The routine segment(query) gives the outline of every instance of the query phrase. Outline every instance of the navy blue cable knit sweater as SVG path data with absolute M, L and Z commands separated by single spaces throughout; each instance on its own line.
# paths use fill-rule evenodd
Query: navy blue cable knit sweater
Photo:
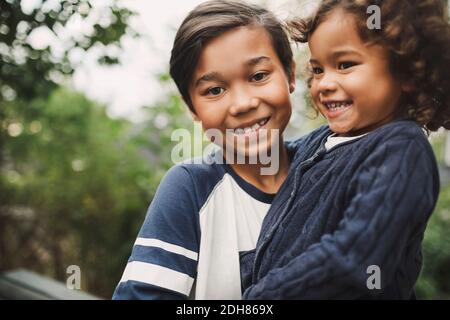
M 256 249 L 241 256 L 241 267 L 246 299 L 414 299 L 414 285 L 420 272 L 422 263 L 421 246 L 427 222 L 434 208 L 439 192 L 439 180 L 436 162 L 432 149 L 422 129 L 413 121 L 401 120 L 389 123 L 358 139 L 335 146 L 327 152 L 324 146 L 327 137 L 332 133 L 328 126 L 323 126 L 298 141 L 298 149 L 293 160 L 288 177 L 274 200 L 264 221 Z M 374 265 L 380 267 L 381 289 L 369 289 L 366 282 L 373 273 L 368 267 Z

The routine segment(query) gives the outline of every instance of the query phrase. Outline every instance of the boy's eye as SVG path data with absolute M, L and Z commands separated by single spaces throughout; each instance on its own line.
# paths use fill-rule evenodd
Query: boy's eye
M 224 89 L 220 87 L 215 87 L 211 88 L 206 91 L 206 95 L 210 95 L 215 96 L 220 95 L 223 91 Z
M 312 72 L 315 74 L 321 74 L 323 71 L 321 68 L 317 67 L 312 67 Z
M 348 61 L 343 62 L 339 63 L 338 68 L 339 69 L 341 70 L 350 68 L 351 67 L 356 65 L 356 63 Z
M 255 74 L 251 77 L 251 80 L 256 81 L 256 82 L 264 80 L 267 76 L 268 74 L 265 72 L 259 72 Z

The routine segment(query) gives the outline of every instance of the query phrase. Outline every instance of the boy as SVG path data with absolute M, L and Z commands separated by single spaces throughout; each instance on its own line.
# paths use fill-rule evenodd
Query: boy
M 162 181 L 148 211 L 122 278 L 112 299 L 184 299 L 190 296 L 199 299 L 241 299 L 240 255 L 255 248 L 262 221 L 274 196 L 287 176 L 293 146 L 285 146 L 282 135 L 291 115 L 290 93 L 295 89 L 294 64 L 289 41 L 281 25 L 271 13 L 261 7 L 230 1 L 208 1 L 195 8 L 186 18 L 177 32 L 170 61 L 170 73 L 195 119 L 202 122 L 204 130 L 215 130 L 225 139 L 213 139 L 222 151 L 205 159 L 208 164 L 180 164 L 171 168 Z M 261 161 L 251 162 L 250 158 L 262 152 L 278 155 L 278 170 L 267 176 L 260 173 L 266 167 Z M 244 163 L 229 163 L 230 155 L 244 157 Z M 262 136 L 267 131 L 268 139 Z

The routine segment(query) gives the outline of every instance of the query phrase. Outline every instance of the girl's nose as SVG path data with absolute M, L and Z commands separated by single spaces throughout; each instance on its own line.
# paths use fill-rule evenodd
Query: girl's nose
M 232 116 L 237 116 L 240 114 L 242 114 L 254 109 L 258 108 L 260 101 L 259 99 L 244 91 L 239 91 L 241 92 L 236 92 L 231 96 L 233 96 L 231 105 L 230 106 L 229 111 Z
M 338 86 L 336 81 L 333 77 L 332 75 L 326 75 L 326 74 L 319 80 L 318 87 L 317 86 L 319 93 L 323 94 L 327 94 L 327 93 L 336 91 Z

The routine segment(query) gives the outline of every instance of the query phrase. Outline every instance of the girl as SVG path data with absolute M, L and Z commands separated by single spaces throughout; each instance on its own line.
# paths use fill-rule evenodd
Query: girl
M 255 253 L 250 261 L 254 261 L 252 284 L 244 293 L 244 299 L 290 299 L 294 298 L 343 299 L 409 299 L 415 297 L 414 286 L 421 269 L 421 244 L 428 219 L 434 208 L 439 192 L 439 181 L 436 161 L 424 131 L 434 131 L 441 127 L 450 128 L 450 29 L 442 0 L 387 0 L 381 1 L 323 0 L 314 15 L 308 19 L 291 22 L 294 41 L 308 42 L 311 53 L 310 66 L 312 75 L 308 82 L 315 107 L 328 121 L 328 125 L 321 127 L 299 141 L 299 147 L 287 179 L 281 188 L 264 221 Z M 379 6 L 381 29 L 367 28 L 368 6 L 375 4 Z

